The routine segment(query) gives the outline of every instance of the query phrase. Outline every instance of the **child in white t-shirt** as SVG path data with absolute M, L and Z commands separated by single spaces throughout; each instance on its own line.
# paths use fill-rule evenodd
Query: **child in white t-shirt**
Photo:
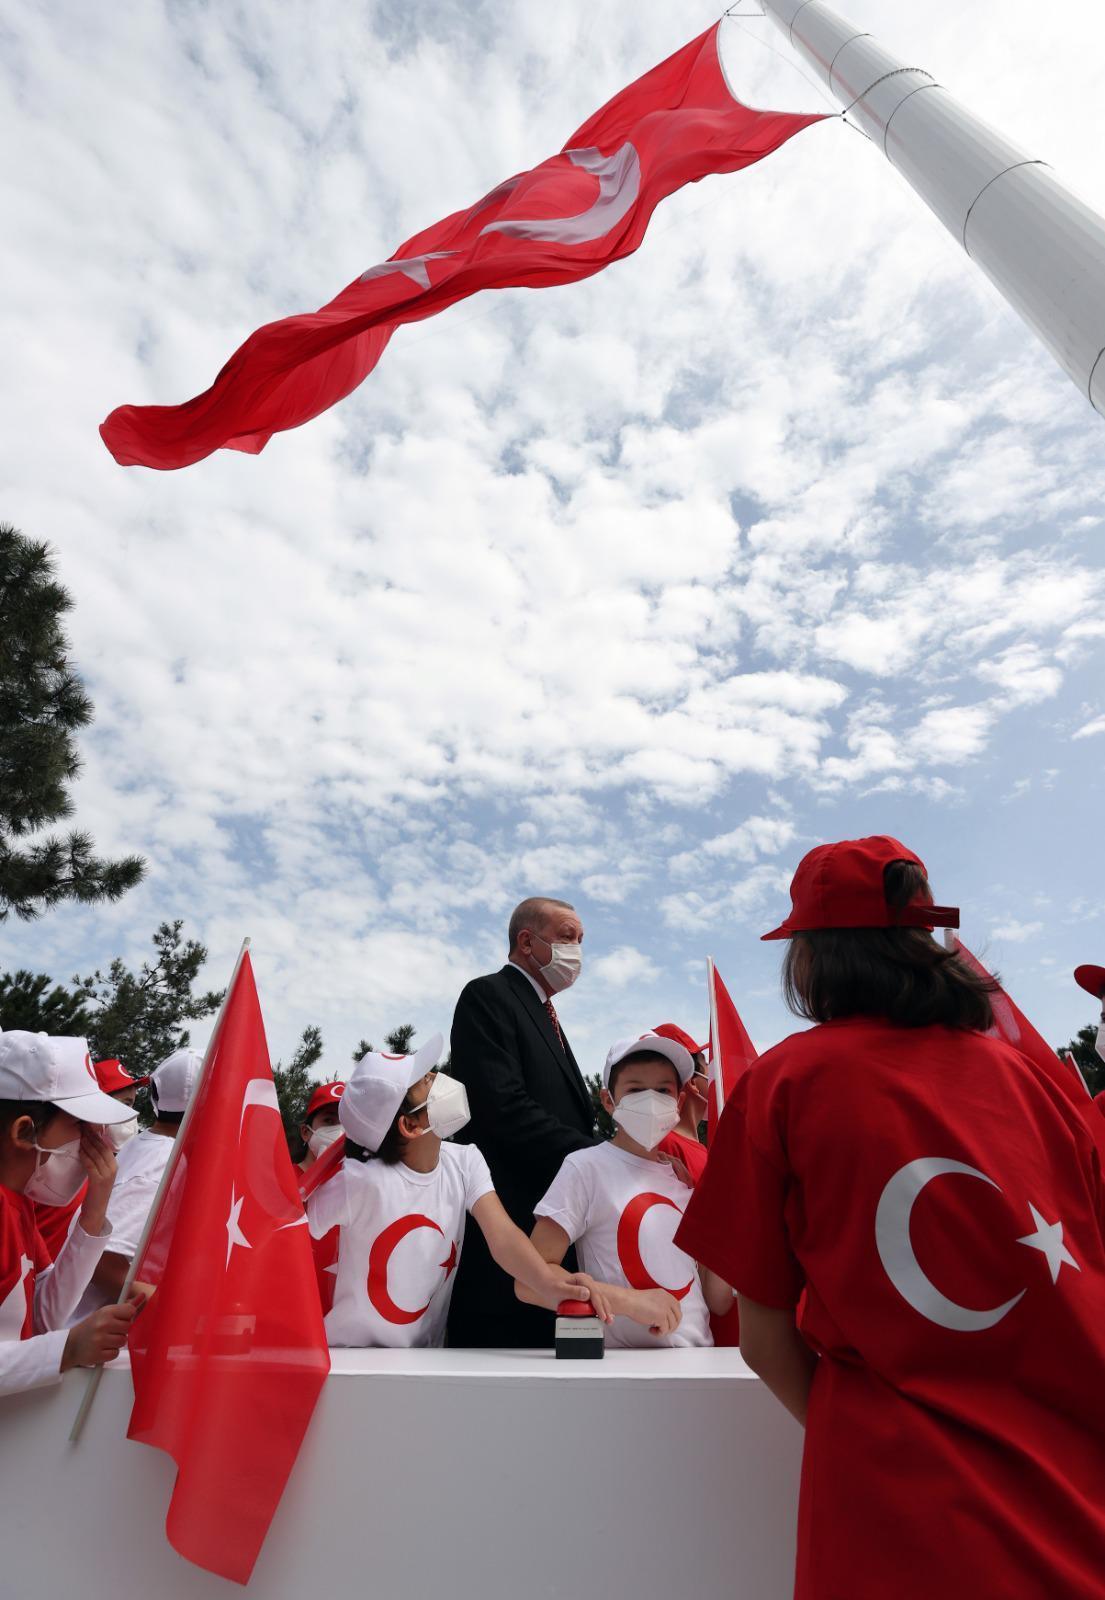
M 343 1166 L 307 1199 L 308 1223 L 316 1240 L 338 1228 L 332 1304 L 324 1319 L 330 1346 L 442 1346 L 449 1304 L 469 1211 L 480 1227 L 493 1257 L 507 1274 L 526 1283 L 534 1303 L 553 1308 L 563 1299 L 590 1299 L 590 1285 L 581 1277 L 543 1259 L 509 1217 L 495 1193 L 486 1162 L 476 1146 L 442 1143 L 469 1121 L 466 1091 L 458 1081 L 431 1070 L 443 1048 L 440 1034 L 410 1057 L 369 1053 L 358 1062 L 337 1105 L 346 1140 Z M 595 1311 L 608 1316 L 597 1293 Z
M 639 1038 L 619 1041 L 608 1053 L 603 1078 L 602 1103 L 619 1127 L 614 1140 L 568 1154 L 544 1198 L 536 1205 L 532 1242 L 548 1263 L 560 1263 L 572 1243 L 588 1279 L 601 1282 L 604 1305 L 615 1314 L 604 1330 L 607 1345 L 616 1347 L 711 1346 L 709 1313 L 731 1309 L 732 1290 L 673 1244 L 673 1237 L 690 1194 L 686 1181 L 656 1146 L 679 1121 L 684 1091 L 695 1067 L 690 1053 L 677 1041 L 648 1032 Z M 532 1299 L 524 1285 L 515 1284 L 520 1299 Z
M 86 1286 L 112 1232 L 105 1215 L 117 1168 L 112 1146 L 100 1130 L 127 1120 L 131 1111 L 99 1090 L 85 1040 L 15 1030 L 0 1034 L 0 1395 L 57 1382 L 70 1367 L 97 1365 L 113 1359 L 125 1341 L 140 1298 L 106 1307 L 68 1329 L 65 1323 Z M 81 1208 L 52 1264 L 35 1220 L 35 1205 L 68 1206 L 85 1183 L 87 1187 Z

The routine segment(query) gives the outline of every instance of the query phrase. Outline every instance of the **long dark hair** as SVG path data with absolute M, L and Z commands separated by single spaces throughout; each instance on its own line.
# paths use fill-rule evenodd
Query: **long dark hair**
M 990 996 L 1000 988 L 995 980 L 977 975 L 922 928 L 894 927 L 884 928 L 810 930 L 791 939 L 783 965 L 782 982 L 785 1001 L 793 1013 L 818 1023 L 854 1015 L 878 1016 L 900 1026 L 915 1027 L 937 1024 L 986 1032 L 994 1023 Z M 932 899 L 926 876 L 914 862 L 897 861 L 884 868 L 884 889 L 888 905 L 894 911 Z

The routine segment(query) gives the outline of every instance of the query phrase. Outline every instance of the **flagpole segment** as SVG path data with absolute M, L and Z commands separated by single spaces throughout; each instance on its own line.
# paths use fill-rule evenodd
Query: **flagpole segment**
M 903 62 L 819 0 L 761 0 L 766 13 L 854 121 L 882 151 L 1048 349 L 1095 409 L 1105 415 L 1105 218 L 1068 189 L 1042 160 L 1020 149 L 955 99 L 923 68 Z
M 721 1046 L 718 1025 L 714 959 L 710 956 L 707 961 L 710 1043 L 711 1047 L 710 1064 L 710 1083 L 713 1089 L 713 1128 L 718 1124 L 723 1107 L 721 1064 Z M 708 1115 L 707 1124 L 707 1145 L 713 1130 Z
M 243 941 L 210 1036 L 193 1090 L 183 1114 L 168 1161 L 162 1175 L 134 1254 L 131 1260 L 116 1302 L 120 1304 L 126 1300 L 132 1288 L 141 1258 L 157 1218 L 161 1203 L 175 1170 L 179 1153 L 183 1146 L 183 1138 L 207 1072 L 233 990 L 250 946 L 250 938 L 246 937 Z M 105 1369 L 102 1364 L 89 1371 L 85 1392 L 68 1437 L 71 1444 L 79 1440 Z

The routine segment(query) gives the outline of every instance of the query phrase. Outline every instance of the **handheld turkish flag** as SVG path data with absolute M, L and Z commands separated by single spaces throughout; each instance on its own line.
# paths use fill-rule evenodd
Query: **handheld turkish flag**
M 1011 999 L 1001 986 L 990 996 L 995 1022 L 989 1032 L 990 1036 L 1003 1040 L 1044 1070 L 1048 1077 L 1060 1082 L 1064 1088 L 1077 1081 L 1088 1097 L 1089 1089 L 1073 1056 L 1069 1058 L 1073 1073 L 1067 1070 L 1063 1060 L 1046 1042 Z M 965 965 L 978 975 L 993 981 L 992 975 L 980 960 L 966 947 L 952 929 L 945 930 L 945 946 L 956 952 Z
M 329 1366 L 308 1231 L 283 1130 L 250 960 L 243 954 L 213 1040 L 196 1096 L 175 1147 L 173 1168 L 137 1266 L 136 1279 L 156 1284 L 158 1290 L 134 1324 L 129 1342 L 136 1398 L 127 1437 L 161 1448 L 177 1462 L 178 1472 L 165 1526 L 174 1549 L 202 1568 L 246 1584 L 293 1465 Z
M 118 464 L 170 469 L 187 466 L 224 447 L 258 453 L 275 432 L 297 427 L 348 396 L 375 366 L 393 332 L 402 324 L 422 320 L 482 289 L 560 285 L 586 278 L 638 249 L 656 206 L 674 191 L 711 173 L 730 173 L 762 159 L 823 114 L 797 115 L 751 109 L 732 98 L 718 54 L 718 23 L 620 93 L 574 133 L 561 153 L 500 184 L 469 209 L 455 213 L 406 241 L 389 261 L 371 267 L 320 310 L 270 323 L 249 336 L 204 393 L 179 406 L 122 406 L 111 413 L 99 431 Z
M 758 1060 L 758 1055 L 732 1000 L 711 958 L 708 958 L 708 977 L 710 1029 L 710 1050 L 707 1128 L 707 1144 L 711 1143 L 724 1105 L 736 1082 Z
M 340 1240 L 340 1227 L 336 1225 L 318 1238 L 311 1237 L 312 1254 L 321 1308 L 324 1316 L 332 1309 L 334 1295 Z M 344 1162 L 345 1137 L 343 1133 L 299 1178 L 299 1193 L 304 1202 L 318 1189 L 341 1170 Z

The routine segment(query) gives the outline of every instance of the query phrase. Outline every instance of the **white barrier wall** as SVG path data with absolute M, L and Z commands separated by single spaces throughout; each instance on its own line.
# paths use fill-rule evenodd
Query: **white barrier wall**
M 247 1590 L 257 1600 L 551 1600 L 715 1600 L 791 1600 L 801 1432 L 732 1350 L 610 1351 L 602 1362 L 557 1363 L 551 1352 L 338 1350 L 301 1456 Z M 108 1368 L 82 1440 L 72 1447 L 66 1438 L 84 1387 L 84 1374 L 69 1374 L 60 1387 L 0 1400 L 4 1548 L 0 1574 L 2 1600 L 207 1600 L 241 1591 L 179 1558 L 164 1537 L 164 1520 L 176 1468 L 166 1455 L 124 1438 L 133 1395 L 124 1359 Z

